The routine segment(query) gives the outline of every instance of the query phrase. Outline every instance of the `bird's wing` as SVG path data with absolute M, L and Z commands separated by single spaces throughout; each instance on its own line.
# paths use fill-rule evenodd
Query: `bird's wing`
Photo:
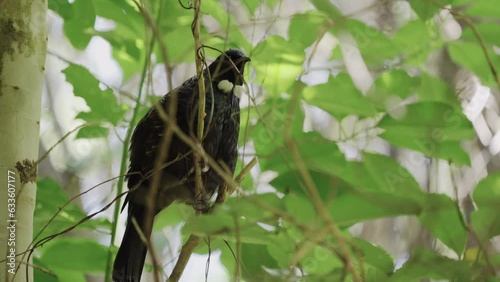
M 128 183 L 127 183 L 129 190 L 134 190 L 139 188 L 139 186 L 148 185 L 147 179 L 145 177 L 153 170 L 156 154 L 156 149 L 161 140 L 163 132 L 163 123 L 157 111 L 153 106 L 139 122 L 136 127 L 131 138 L 130 155 L 130 164 L 128 172 Z M 125 205 L 130 198 L 130 194 L 128 194 L 124 204 Z
M 228 167 L 233 174 L 236 165 L 237 157 L 238 139 L 240 124 L 240 118 L 239 99 L 238 99 L 232 95 L 230 97 L 226 102 L 227 104 L 223 113 L 222 126 L 221 140 L 225 140 L 220 144 L 220 148 L 216 156 L 216 160 L 224 162 Z

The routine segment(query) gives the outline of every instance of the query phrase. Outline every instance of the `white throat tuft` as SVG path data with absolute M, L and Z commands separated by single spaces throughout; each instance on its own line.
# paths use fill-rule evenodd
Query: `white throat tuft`
M 228 93 L 232 91 L 234 86 L 233 83 L 232 83 L 227 80 L 223 80 L 219 82 L 217 86 L 219 90 L 220 90 L 225 93 Z
M 243 95 L 244 94 L 248 94 L 247 91 L 246 87 L 242 86 L 236 85 L 234 88 L 233 92 L 235 96 L 241 99 L 241 98 Z

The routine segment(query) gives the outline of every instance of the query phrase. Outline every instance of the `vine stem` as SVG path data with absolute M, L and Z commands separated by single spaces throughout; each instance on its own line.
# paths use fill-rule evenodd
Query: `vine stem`
M 194 38 L 196 71 L 198 78 L 198 115 L 197 132 L 196 136 L 201 147 L 201 145 L 203 138 L 205 124 L 204 124 L 206 112 L 205 111 L 206 98 L 205 91 L 205 83 L 203 73 L 203 51 L 200 36 L 200 17 L 199 19 L 201 4 L 201 0 L 195 0 L 193 4 L 194 12 L 194 17 L 192 25 L 192 33 Z M 202 170 L 201 165 L 202 159 L 202 155 L 195 153 L 194 156 L 195 178 L 195 206 L 198 213 L 200 209 L 198 205 L 202 204 L 204 192 L 204 189 L 202 179 Z

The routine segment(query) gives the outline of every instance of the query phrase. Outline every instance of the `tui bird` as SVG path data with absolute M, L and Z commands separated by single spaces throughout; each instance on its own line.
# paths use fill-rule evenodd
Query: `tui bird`
M 128 172 L 128 192 L 124 205 L 128 204 L 128 216 L 126 230 L 115 260 L 113 270 L 113 282 L 139 282 L 148 248 L 141 238 L 132 220 L 134 218 L 143 235 L 149 237 L 152 229 L 146 230 L 146 226 L 152 227 L 152 222 L 146 223 L 146 205 L 156 159 L 161 149 L 164 130 L 170 125 L 162 120 L 156 107 L 152 107 L 140 121 L 134 131 L 131 139 L 130 154 L 130 166 Z M 216 161 L 223 161 L 233 174 L 237 158 L 237 151 L 240 117 L 238 90 L 242 90 L 244 66 L 251 59 L 237 49 L 230 49 L 220 56 L 203 71 L 206 93 L 204 137 L 201 141 L 204 151 Z M 195 197 L 194 159 L 192 149 L 174 134 L 164 166 L 157 173 L 161 173 L 161 179 L 155 203 L 155 215 L 175 201 L 193 204 Z M 175 89 L 165 95 L 158 103 L 168 115 L 173 92 L 177 92 L 177 102 L 176 123 L 183 132 L 195 140 L 198 123 L 198 77 L 194 76 Z M 202 199 L 209 199 L 225 185 L 221 177 L 210 168 L 204 168 L 202 176 L 204 194 Z

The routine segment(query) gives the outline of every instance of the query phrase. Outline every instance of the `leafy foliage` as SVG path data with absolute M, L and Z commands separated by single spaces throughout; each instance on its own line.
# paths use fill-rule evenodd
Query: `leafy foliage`
M 107 248 L 94 240 L 74 237 L 67 237 L 63 238 L 59 237 L 44 244 L 44 248 L 37 249 L 37 255 L 35 258 L 35 263 L 45 269 L 49 269 L 53 274 L 57 275 L 58 280 L 36 268 L 35 274 L 35 281 L 85 281 L 84 277 L 84 273 L 97 273 L 102 272 L 105 262 L 105 257 L 107 254 Z M 61 233 L 75 226 L 80 230 L 109 230 L 111 226 L 108 220 L 103 218 L 90 219 L 82 224 L 78 223 L 88 215 L 79 207 L 75 204 L 70 202 L 66 194 L 54 180 L 48 179 L 43 179 L 38 181 L 37 200 L 34 218 L 34 243 L 37 243 L 48 238 L 52 235 Z M 75 254 L 74 259 L 68 260 L 68 249 Z
M 499 57 L 495 49 L 499 44 L 497 25 L 481 17 L 500 19 L 500 10 L 488 0 L 463 0 L 409 1 L 415 16 L 391 35 L 340 13 L 328 0 L 310 0 L 315 9 L 291 16 L 287 37 L 275 34 L 263 38 L 255 44 L 248 38 L 248 34 L 222 1 L 202 1 L 202 13 L 219 28 L 215 31 L 203 25 L 200 38 L 205 45 L 221 49 L 236 47 L 246 50 L 252 57 L 251 72 L 246 76 L 259 92 L 247 99 L 251 106 L 242 109 L 240 146 L 252 145 L 258 158 L 260 171 L 273 171 L 277 175 L 271 182 L 272 192 L 256 193 L 257 181 L 249 176 L 242 183 L 243 196 L 229 199 L 211 214 L 198 216 L 182 207 L 174 206 L 158 215 L 155 229 L 181 222 L 183 235 L 194 234 L 211 238 L 211 250 L 222 250 L 221 260 L 231 275 L 235 275 L 236 264 L 241 263 L 241 276 L 248 281 L 282 281 L 286 278 L 299 281 L 418 281 L 425 278 L 455 281 L 485 281 L 493 278 L 491 268 L 500 266 L 500 256 L 487 254 L 483 249 L 467 248 L 466 241 L 475 240 L 482 246 L 500 233 L 499 199 L 500 175 L 491 175 L 480 182 L 472 195 L 477 208 L 468 219 L 449 195 L 425 193 L 408 170 L 391 157 L 362 150 L 356 160 L 345 158 L 345 141 L 358 139 L 354 132 L 337 139 L 324 137 L 323 132 L 304 132 L 304 122 L 308 118 L 301 105 L 313 106 L 341 123 L 353 116 L 373 124 L 373 131 L 362 138 L 369 140 L 380 138 L 394 146 L 422 153 L 427 157 L 446 160 L 456 166 L 469 165 L 471 161 L 461 144 L 476 137 L 471 123 L 464 115 L 452 85 L 430 73 L 424 65 L 433 51 L 447 50 L 452 61 L 476 74 L 485 85 L 498 88 Z M 156 23 L 148 22 L 133 1 L 87 0 L 63 1 L 49 0 L 49 8 L 64 18 L 64 34 L 75 48 L 84 50 L 93 36 L 100 36 L 112 45 L 114 58 L 121 66 L 127 79 L 142 72 L 145 59 L 152 53 L 156 59 L 162 58 L 160 39 L 168 51 L 168 64 L 190 63 L 194 62 L 191 28 L 193 13 L 175 1 L 153 1 L 146 11 Z M 415 216 L 428 233 L 445 245 L 458 260 L 428 249 L 414 249 L 409 260 L 400 269 L 394 270 L 394 258 L 383 248 L 363 239 L 352 237 L 349 227 L 371 220 L 399 216 Z M 82 238 L 59 237 L 47 243 L 35 256 L 35 264 L 51 271 L 55 276 L 36 270 L 37 281 L 84 281 L 84 273 L 105 273 L 108 254 L 107 246 Z M 366 94 L 360 91 L 346 71 L 338 70 L 323 83 L 308 86 L 302 79 L 316 44 L 325 36 L 338 36 L 346 32 L 352 35 L 363 59 L 376 76 L 373 86 Z M 76 95 L 84 99 L 90 109 L 76 116 L 93 125 L 79 130 L 78 138 L 107 138 L 113 128 L 125 123 L 129 107 L 113 91 L 102 86 L 86 68 L 71 64 L 64 72 Z M 87 215 L 73 203 L 58 211 L 69 200 L 53 180 L 41 180 L 39 184 L 34 229 L 42 238 L 69 228 Z M 456 18 L 469 19 L 459 40 L 446 43 L 440 37 L 434 16 L 447 7 Z M 273 8 L 279 1 L 238 1 L 248 15 L 254 15 L 262 7 Z M 106 220 L 91 219 L 78 228 L 112 230 Z M 97 16 L 114 22 L 114 29 L 103 31 L 94 28 Z M 335 47 L 331 59 L 338 62 L 350 55 Z M 63 260 L 69 248 L 76 254 L 70 264 Z M 152 35 L 152 23 L 162 32 L 159 39 Z M 236 259 L 228 247 L 239 252 Z M 207 57 L 217 54 L 207 48 Z M 55 219 L 42 230 L 56 212 Z M 207 253 L 200 246 L 196 252 Z

